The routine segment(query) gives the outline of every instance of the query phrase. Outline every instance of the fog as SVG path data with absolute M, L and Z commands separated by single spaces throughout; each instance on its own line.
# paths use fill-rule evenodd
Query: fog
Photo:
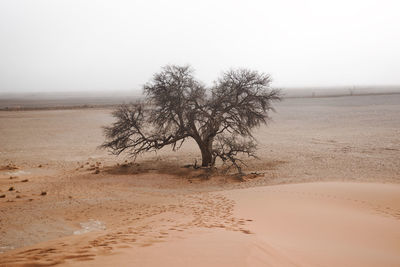
M 0 92 L 68 92 L 100 90 L 138 90 L 164 64 L 191 64 L 196 70 L 197 77 L 209 85 L 223 71 L 233 67 L 246 67 L 270 73 L 275 87 L 400 85 L 400 79 L 400 4 L 396 0 L 324 1 L 314 0 L 248 1 L 181 1 L 177 0 L 163 1 L 117 1 L 81 0 L 77 1 L 35 0 L 1 0 L 0 8 Z

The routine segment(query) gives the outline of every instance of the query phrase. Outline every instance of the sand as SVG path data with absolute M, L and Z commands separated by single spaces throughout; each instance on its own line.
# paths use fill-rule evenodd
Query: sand
M 247 161 L 246 171 L 259 173 L 258 177 L 248 176 L 244 182 L 219 174 L 205 180 L 197 171 L 181 167 L 200 158 L 195 144 L 189 142 L 177 153 L 165 149 L 156 154 L 145 155 L 132 164 L 125 157 L 116 158 L 96 148 L 103 140 L 101 126 L 112 122 L 109 108 L 93 109 L 19 111 L 0 111 L 0 195 L 5 195 L 0 201 L 0 266 L 46 265 L 75 266 L 268 266 L 400 266 L 400 119 L 400 96 L 364 96 L 306 99 L 289 99 L 278 105 L 274 120 L 269 126 L 257 129 L 256 136 L 260 142 L 258 153 L 260 159 Z
M 187 212 L 184 217 L 179 214 L 184 208 L 176 210 L 167 208 L 163 213 L 154 215 L 149 224 L 143 225 L 134 223 L 117 229 L 100 231 L 44 242 L 32 247 L 14 250 L 4 254 L 3 264 L 29 264 L 33 262 L 37 264 L 56 263 L 66 266 L 258 266 L 400 266 L 400 185 L 365 183 L 322 182 L 260 187 L 212 193 L 204 198 L 198 196 L 199 205 L 192 206 L 201 216 Z M 186 200 L 182 200 L 182 206 L 191 205 Z M 233 211 L 229 206 L 232 202 L 235 207 Z M 202 208 L 203 202 L 209 202 Z

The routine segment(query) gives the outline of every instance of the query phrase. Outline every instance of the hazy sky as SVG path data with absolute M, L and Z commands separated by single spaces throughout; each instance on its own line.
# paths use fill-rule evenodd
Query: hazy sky
M 151 0 L 135 1 L 65 0 L 0 0 L 0 92 L 39 91 L 120 90 L 137 89 L 165 64 L 191 64 L 196 70 L 197 77 L 209 85 L 224 70 L 234 67 L 247 67 L 270 73 L 274 79 L 273 86 L 280 87 L 297 86 L 400 85 L 400 0 L 331 0 L 296 0 L 256 1 L 204 0 L 200 1 L 178 0 L 159 1 Z

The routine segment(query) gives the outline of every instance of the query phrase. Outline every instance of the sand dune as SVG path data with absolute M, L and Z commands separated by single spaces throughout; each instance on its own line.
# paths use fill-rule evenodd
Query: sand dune
M 136 251 L 126 250 L 117 255 L 82 264 L 84 266 L 110 265 L 131 263 L 137 266 L 285 266 L 400 266 L 400 185 L 347 183 L 312 183 L 310 184 L 286 185 L 235 190 L 223 194 L 236 201 L 235 216 L 252 221 L 247 223 L 247 227 L 252 233 L 248 235 L 220 230 L 205 233 L 201 232 L 184 239 Z
M 95 261 L 79 264 L 83 266 L 109 266 L 113 265 L 156 266 L 324 266 L 400 266 L 400 185 L 347 183 L 312 183 L 310 184 L 286 185 L 235 190 L 223 193 L 236 202 L 235 216 L 252 222 L 245 223 L 251 234 L 244 235 L 236 232 L 222 230 L 200 231 L 182 239 L 159 244 L 152 247 L 122 250 L 114 256 L 96 258 Z
M 176 211 L 164 214 L 157 219 L 164 222 L 164 229 L 153 226 L 151 231 L 159 233 L 144 243 L 138 241 L 128 242 L 135 237 L 140 239 L 141 234 L 125 226 L 116 231 L 94 232 L 43 243 L 30 248 L 20 249 L 3 254 L 1 262 L 7 266 L 31 264 L 59 263 L 63 266 L 256 266 L 400 266 L 400 185 L 389 184 L 328 182 L 270 186 L 227 191 L 209 194 L 208 198 L 224 199 L 224 203 L 214 203 L 206 209 L 198 210 L 205 223 L 196 225 L 195 220 L 188 220 L 184 217 L 176 218 Z M 215 215 L 215 221 L 209 226 L 210 220 L 205 217 L 222 211 L 221 204 L 234 203 L 226 216 Z M 186 223 L 188 230 L 181 232 L 171 226 Z M 107 253 L 107 247 L 112 247 L 112 252 Z

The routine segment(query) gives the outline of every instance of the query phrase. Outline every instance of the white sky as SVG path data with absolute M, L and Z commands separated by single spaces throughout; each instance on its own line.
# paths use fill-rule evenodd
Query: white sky
M 274 81 L 273 86 L 286 87 L 319 86 L 400 85 L 400 0 L 337 0 L 333 1 L 315 0 L 238 1 L 220 0 L 185 1 L 175 0 L 163 1 L 147 0 L 125 1 L 75 0 L 0 0 L 0 92 L 118 90 L 139 89 L 164 64 L 191 64 L 196 70 L 197 77 L 209 85 L 224 70 L 234 67 L 247 67 L 270 73 Z

